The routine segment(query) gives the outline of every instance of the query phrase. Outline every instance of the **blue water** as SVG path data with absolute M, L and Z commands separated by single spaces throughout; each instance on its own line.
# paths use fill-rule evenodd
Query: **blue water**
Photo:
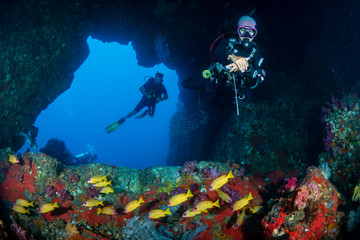
M 94 148 L 98 157 L 97 161 L 111 165 L 142 169 L 151 166 L 165 166 L 169 147 L 169 141 L 168 136 L 170 119 L 175 112 L 178 99 L 179 90 L 177 84 L 178 78 L 174 70 L 170 70 L 162 64 L 151 68 L 138 67 L 135 51 L 131 45 L 121 45 L 117 43 L 104 43 L 98 40 L 89 38 L 88 43 L 90 50 L 90 55 L 77 71 L 71 87 L 61 95 L 38 116 L 35 124 L 40 130 L 37 138 L 38 150 L 43 147 L 50 138 L 56 138 L 65 141 L 67 148 L 75 155 L 88 151 L 89 146 Z M 158 104 L 153 118 L 147 117 L 140 119 L 130 118 L 116 131 L 110 134 L 105 131 L 105 127 L 133 110 L 142 97 L 139 88 L 145 83 L 144 76 L 154 76 L 157 71 L 164 73 L 164 84 L 168 91 L 169 99 Z

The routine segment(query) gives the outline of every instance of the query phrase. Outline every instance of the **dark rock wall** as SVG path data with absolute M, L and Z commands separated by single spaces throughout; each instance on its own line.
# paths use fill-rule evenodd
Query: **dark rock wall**
M 88 35 L 86 31 L 89 25 L 86 21 L 86 13 L 83 8 L 68 7 L 67 1 L 59 1 L 51 3 L 44 1 L 2 1 L 1 7 L 0 52 L 0 60 L 2 64 L 0 71 L 0 104 L 1 108 L 0 117 L 0 128 L 1 146 L 9 146 L 15 150 L 21 148 L 24 139 L 19 138 L 18 131 L 27 132 L 39 113 L 44 109 L 59 95 L 70 87 L 74 73 L 86 58 L 89 52 L 85 41 Z
M 70 87 L 74 73 L 88 56 L 86 39 L 89 35 L 104 41 L 115 41 L 125 45 L 131 41 L 136 51 L 139 64 L 148 67 L 163 62 L 169 67 L 176 70 L 181 80 L 187 77 L 200 78 L 202 70 L 208 67 L 211 62 L 209 55 L 209 49 L 213 41 L 221 34 L 235 30 L 238 18 L 256 8 L 255 17 L 258 24 L 259 35 L 256 40 L 261 44 L 266 61 L 268 76 L 264 85 L 253 93 L 261 100 L 268 101 L 270 105 L 283 95 L 300 95 L 296 100 L 304 102 L 303 106 L 312 111 L 318 109 L 330 94 L 345 90 L 356 77 L 354 71 L 359 64 L 355 57 L 359 50 L 355 45 L 359 38 L 357 25 L 359 5 L 356 1 L 337 2 L 319 1 L 308 4 L 301 2 L 285 1 L 231 1 L 153 0 L 149 1 L 81 0 L 46 1 L 26 0 L 8 1 L 0 0 L 0 60 L 2 64 L 0 71 L 0 147 L 7 146 L 18 150 L 24 142 L 18 135 L 19 131 L 27 131 L 38 115 L 43 110 L 59 95 Z M 225 102 L 225 105 L 202 105 L 209 119 L 202 131 L 196 133 L 202 137 L 196 139 L 196 149 L 180 145 L 175 135 L 172 139 L 172 147 L 171 152 L 176 155 L 185 149 L 187 158 L 182 160 L 175 156 L 171 163 L 196 159 L 201 160 L 210 157 L 214 139 L 233 110 L 232 106 Z M 181 88 L 180 98 L 189 114 L 199 109 L 195 92 Z M 310 117 L 309 126 L 313 125 L 310 120 L 317 117 L 308 111 Z M 308 137 L 314 142 L 321 138 L 316 136 Z M 195 140 L 185 139 L 187 143 Z

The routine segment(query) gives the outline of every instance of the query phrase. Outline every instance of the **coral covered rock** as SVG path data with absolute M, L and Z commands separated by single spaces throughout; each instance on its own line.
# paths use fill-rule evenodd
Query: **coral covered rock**
M 338 212 L 339 198 L 339 194 L 334 186 L 327 180 L 323 176 L 320 170 L 314 167 L 310 167 L 304 180 L 300 183 L 295 191 L 288 196 L 280 199 L 278 203 L 273 206 L 271 211 L 263 218 L 262 223 L 265 229 L 265 234 L 267 239 L 275 239 L 279 237 L 284 237 L 287 239 L 336 239 L 340 230 L 340 221 L 343 213 Z

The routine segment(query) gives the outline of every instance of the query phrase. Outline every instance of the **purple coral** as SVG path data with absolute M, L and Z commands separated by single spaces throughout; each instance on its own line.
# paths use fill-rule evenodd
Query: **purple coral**
M 14 233 L 17 238 L 17 239 L 22 240 L 33 240 L 35 239 L 33 235 L 32 234 L 28 234 L 19 224 L 18 226 L 15 222 L 13 223 L 12 223 L 10 227 L 12 232 Z
M 197 166 L 197 161 L 188 161 L 190 162 L 186 162 L 181 170 L 182 173 L 190 175 L 194 175 L 195 174 L 194 171 L 196 170 Z
M 216 167 L 211 167 L 213 168 L 204 168 L 203 171 L 203 176 L 206 178 L 217 178 L 221 176 L 222 175 L 221 173 L 217 171 Z
M 75 174 L 71 174 L 69 177 L 69 181 L 73 183 L 77 183 L 80 179 L 80 177 L 79 176 Z
M 46 190 L 45 190 L 47 195 L 50 196 L 55 196 L 57 192 L 54 186 L 50 185 L 49 184 L 46 188 Z
M 207 194 L 204 192 L 202 192 L 198 194 L 194 197 L 193 202 L 193 204 L 194 206 L 198 204 L 199 202 L 207 200 Z
M 325 127 L 326 133 L 326 137 L 323 138 L 323 140 L 324 146 L 326 151 L 329 151 L 331 149 L 333 140 L 334 140 L 334 135 L 332 131 L 333 128 L 331 123 L 330 122 L 325 120 L 325 118 L 324 117 Z
M 187 190 L 180 187 L 179 187 L 174 190 L 170 192 L 170 196 L 172 196 L 183 193 L 187 193 Z
M 158 200 L 161 201 L 167 201 L 169 197 L 167 193 L 162 192 L 160 193 L 159 194 Z
M 239 168 L 241 169 L 237 169 L 233 170 L 233 175 L 236 177 L 241 178 L 245 176 L 245 171 L 246 171 L 244 167 Z
M 194 183 L 190 185 L 190 191 L 193 193 L 198 190 L 199 190 L 199 184 L 195 183 Z
M 100 194 L 100 191 L 94 188 L 88 188 L 86 189 L 87 193 L 87 194 L 89 198 L 93 198 Z
M 239 191 L 235 189 L 233 189 L 226 185 L 224 185 L 221 190 L 222 191 L 227 194 L 231 198 L 231 202 L 235 202 L 239 200 L 241 196 Z
M 73 199 L 71 195 L 69 194 L 67 190 L 63 189 L 60 189 L 59 192 L 60 197 L 61 201 L 65 202 L 66 201 L 71 200 Z

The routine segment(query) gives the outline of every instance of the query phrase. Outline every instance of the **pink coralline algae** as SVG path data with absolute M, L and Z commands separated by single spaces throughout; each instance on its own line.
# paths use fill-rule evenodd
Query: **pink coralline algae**
M 307 187 L 308 186 L 303 186 L 297 191 L 296 196 L 294 203 L 299 209 L 300 209 L 304 208 L 309 197 L 309 191 Z

